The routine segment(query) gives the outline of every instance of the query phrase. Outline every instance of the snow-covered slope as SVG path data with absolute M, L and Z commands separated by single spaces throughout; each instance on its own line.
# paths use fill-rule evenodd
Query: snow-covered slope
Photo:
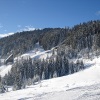
M 100 100 L 100 56 L 99 58 L 95 58 L 93 61 L 85 60 L 84 59 L 85 65 L 86 66 L 88 66 L 88 68 L 84 70 L 71 75 L 51 79 L 42 81 L 39 83 L 38 83 L 35 85 L 30 86 L 25 89 L 16 91 L 11 91 L 6 93 L 0 94 L 0 100 Z
M 46 51 L 38 44 L 40 43 L 36 43 L 36 44 L 33 50 L 30 51 L 22 55 L 15 58 L 15 62 L 17 58 L 18 59 L 20 60 L 21 58 L 26 59 L 30 57 L 30 58 L 35 59 L 46 59 L 46 58 L 51 56 L 52 54 L 52 50 L 48 50 Z

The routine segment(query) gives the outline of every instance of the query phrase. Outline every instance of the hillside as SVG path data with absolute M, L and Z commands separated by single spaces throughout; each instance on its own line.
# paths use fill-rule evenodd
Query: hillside
M 88 48 L 87 52 L 96 51 L 100 46 L 99 41 L 100 43 L 100 20 L 94 20 L 96 21 L 92 21 L 81 23 L 78 25 L 76 25 L 71 28 L 66 27 L 64 28 L 49 28 L 39 29 L 32 31 L 25 31 L 16 33 L 10 36 L 6 37 L 0 39 L 0 54 L 3 58 L 4 57 L 12 53 L 13 52 L 15 56 L 19 54 L 23 54 L 33 49 L 35 44 L 38 42 L 42 46 L 44 50 L 49 50 L 54 47 L 56 46 L 60 47 L 58 46 L 62 45 L 60 46 L 64 45 L 70 47 L 75 50 L 79 52 L 80 51 L 84 49 Z
M 100 64 L 99 62 L 100 58 L 100 20 L 95 20 L 97 21 L 91 21 L 77 25 L 71 28 L 66 27 L 64 28 L 49 28 L 39 29 L 31 31 L 25 31 L 13 34 L 13 35 L 5 37 L 0 39 L 0 92 L 0 96 L 5 95 L 7 95 L 13 99 L 26 99 L 30 99 L 35 98 L 35 100 L 44 100 L 48 98 L 51 95 L 50 100 L 59 99 L 59 94 L 62 93 L 64 94 L 61 94 L 64 98 L 65 99 L 67 95 L 65 94 L 72 95 L 73 95 L 71 99 L 75 98 L 74 97 L 74 94 L 68 94 L 73 91 L 77 91 L 78 95 L 79 96 L 75 99 L 81 99 L 80 94 L 84 99 L 83 95 L 86 94 L 86 90 L 88 92 L 87 88 L 90 88 L 91 91 L 93 91 L 96 84 L 98 88 L 100 83 L 99 79 L 100 75 L 99 76 L 100 70 L 99 66 Z M 9 92 L 6 91 L 9 86 Z M 55 95 L 53 99 L 52 95 Z M 70 96 L 67 98 L 70 100 Z M 13 98 L 12 95 L 16 96 Z M 100 90 L 98 89 L 97 93 Z M 78 92 L 81 91 L 83 92 Z M 32 94 L 35 93 L 34 95 Z
M 45 29 L 40 29 L 42 30 L 38 29 L 33 31 L 28 31 L 18 32 L 10 36 L 5 37 L 0 39 L 0 55 L 3 57 L 7 56 L 13 52 L 15 57 L 16 55 L 20 54 L 23 54 L 33 49 L 36 43 L 39 42 L 40 44 L 45 50 L 50 49 L 53 47 L 58 45 L 59 43 L 58 41 L 60 41 L 60 39 L 59 35 L 64 33 L 64 29 L 60 28 L 43 28 Z M 55 41 L 57 40 L 57 42 L 56 44 L 52 43 Z M 52 44 L 49 43 L 51 40 Z M 44 44 L 42 43 L 46 43 L 46 45 Z M 57 36 L 57 39 L 55 37 Z M 48 47 L 47 45 L 48 42 Z
M 71 75 L 65 76 L 59 78 L 55 78 L 47 80 L 42 81 L 38 83 L 38 82 L 31 86 L 27 86 L 27 88 L 25 89 L 14 91 L 12 91 L 9 87 L 9 92 L 2 94 L 0 94 L 0 99 L 3 100 L 21 100 L 53 100 L 67 100 L 65 99 L 72 100 L 85 100 L 83 99 L 92 100 L 96 100 L 100 99 L 100 94 L 99 96 L 100 90 L 100 66 L 100 57 L 98 58 L 93 59 L 93 61 L 88 60 L 84 59 L 85 65 L 86 67 L 87 65 L 89 66 L 88 68 L 84 70 Z

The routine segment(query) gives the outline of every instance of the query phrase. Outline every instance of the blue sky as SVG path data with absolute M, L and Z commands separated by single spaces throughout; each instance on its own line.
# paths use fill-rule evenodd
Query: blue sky
M 71 27 L 75 25 L 80 23 L 89 21 L 90 20 L 95 20 L 100 19 L 100 0 L 0 0 L 0 34 L 6 33 L 19 31 L 24 30 L 30 30 L 35 28 L 39 28 L 56 27 L 63 27 L 67 26 Z

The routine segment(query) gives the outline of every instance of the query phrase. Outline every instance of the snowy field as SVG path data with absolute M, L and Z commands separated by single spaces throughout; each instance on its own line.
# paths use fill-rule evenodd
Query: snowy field
M 57 78 L 55 78 L 47 80 L 42 81 L 39 83 L 34 84 L 36 85 L 29 86 L 25 89 L 14 91 L 13 92 L 10 88 L 10 91 L 2 94 L 0 94 L 0 100 L 100 100 L 100 56 L 99 58 L 95 58 L 93 61 L 85 60 L 84 59 L 85 65 L 86 66 L 88 66 L 88 68 L 82 71 L 70 75 Z

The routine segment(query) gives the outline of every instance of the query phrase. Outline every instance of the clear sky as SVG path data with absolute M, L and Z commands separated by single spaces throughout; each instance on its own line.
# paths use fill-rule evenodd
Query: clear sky
M 95 20 L 100 19 L 100 0 L 0 0 L 0 34 L 3 33 L 15 32 L 17 31 L 38 28 L 58 27 L 63 27 L 67 26 L 71 27 L 75 25 L 76 24 L 83 23 L 81 22 L 86 22 L 90 20 Z

